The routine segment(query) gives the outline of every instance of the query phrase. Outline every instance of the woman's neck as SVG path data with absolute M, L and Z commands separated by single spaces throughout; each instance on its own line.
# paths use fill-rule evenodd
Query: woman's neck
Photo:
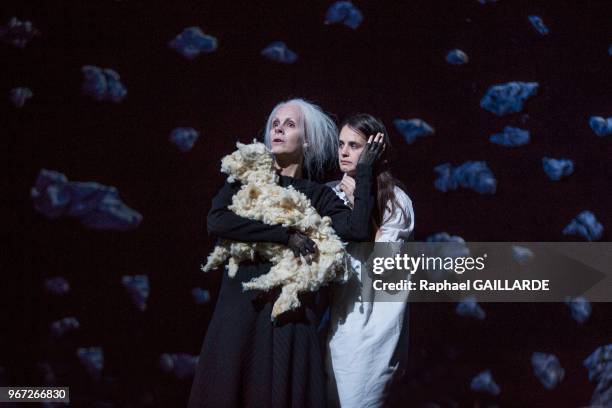
M 281 175 L 290 177 L 295 178 L 302 178 L 302 176 L 301 165 L 297 164 L 294 163 L 284 167 L 278 164 L 276 164 L 276 169 L 279 170 Z
M 277 157 L 275 163 L 275 168 L 280 171 L 281 175 L 300 179 L 302 176 L 302 159 L 298 163 L 294 160 L 283 160 Z

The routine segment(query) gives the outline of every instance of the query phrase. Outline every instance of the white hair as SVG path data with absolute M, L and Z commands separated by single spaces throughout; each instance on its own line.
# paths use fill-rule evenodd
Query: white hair
M 264 142 L 267 147 L 271 150 L 271 134 L 272 123 L 278 109 L 284 105 L 289 104 L 295 105 L 299 108 L 302 118 L 301 118 L 304 130 L 304 141 L 309 144 L 304 150 L 304 158 L 303 165 L 306 173 L 309 177 L 316 178 L 322 176 L 323 170 L 327 163 L 336 163 L 338 154 L 338 132 L 337 127 L 333 120 L 316 105 L 299 98 L 295 98 L 280 103 L 275 106 L 270 114 L 266 123 Z

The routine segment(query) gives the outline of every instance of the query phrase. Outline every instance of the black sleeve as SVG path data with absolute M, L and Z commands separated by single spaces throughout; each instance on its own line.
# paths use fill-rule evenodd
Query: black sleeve
M 232 183 L 226 182 L 222 188 L 212 200 L 212 206 L 208 214 L 207 221 L 207 226 L 208 234 L 217 236 L 221 238 L 245 242 L 270 242 L 282 244 L 287 244 L 289 237 L 289 229 L 280 225 L 269 225 L 257 220 L 252 220 L 238 215 L 227 208 L 231 204 L 233 195 L 240 189 L 241 184 L 238 182 Z
M 355 178 L 356 184 L 354 195 L 354 208 L 351 210 L 333 191 L 330 187 L 324 186 L 324 196 L 321 201 L 323 203 L 323 207 L 320 212 L 321 216 L 329 216 L 332 220 L 332 226 L 340 238 L 346 241 L 368 241 L 371 236 L 371 225 L 370 218 L 374 207 L 375 199 L 372 186 L 372 167 L 358 164 Z

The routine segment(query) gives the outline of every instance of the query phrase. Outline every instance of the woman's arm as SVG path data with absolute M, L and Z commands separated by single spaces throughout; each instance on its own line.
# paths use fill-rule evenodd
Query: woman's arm
M 269 225 L 257 220 L 253 220 L 239 216 L 227 208 L 231 204 L 233 195 L 239 190 L 241 186 L 239 182 L 232 183 L 226 182 L 222 188 L 212 200 L 212 206 L 208 214 L 207 221 L 207 226 L 208 234 L 217 236 L 221 238 L 245 242 L 272 242 L 287 245 L 289 238 L 289 229 L 280 225 Z
M 355 179 L 356 183 L 354 195 L 354 207 L 352 211 L 329 187 L 324 189 L 325 196 L 323 199 L 324 206 L 320 212 L 321 216 L 329 216 L 332 220 L 332 226 L 340 238 L 346 241 L 369 241 L 371 232 L 370 219 L 375 201 L 372 185 L 372 167 L 369 165 L 357 164 Z

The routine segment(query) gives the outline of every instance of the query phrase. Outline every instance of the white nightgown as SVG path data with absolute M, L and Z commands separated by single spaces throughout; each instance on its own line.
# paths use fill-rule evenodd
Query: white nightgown
M 331 308 L 329 346 L 326 363 L 329 380 L 328 389 L 330 406 L 339 405 L 343 408 L 381 407 L 384 403 L 390 382 L 398 366 L 395 355 L 405 315 L 408 311 L 407 302 L 371 302 L 361 300 L 361 265 L 356 245 L 349 243 L 347 247 L 352 267 L 351 277 L 346 284 L 337 286 L 333 291 Z M 409 239 L 414 229 L 414 214 L 411 200 L 405 192 L 396 186 L 394 192 L 401 207 L 409 218 L 407 219 L 398 207 L 392 215 L 388 208 L 383 218 L 386 222 L 381 226 L 377 242 L 402 242 Z M 339 181 L 327 184 L 348 204 L 345 194 L 337 188 Z

